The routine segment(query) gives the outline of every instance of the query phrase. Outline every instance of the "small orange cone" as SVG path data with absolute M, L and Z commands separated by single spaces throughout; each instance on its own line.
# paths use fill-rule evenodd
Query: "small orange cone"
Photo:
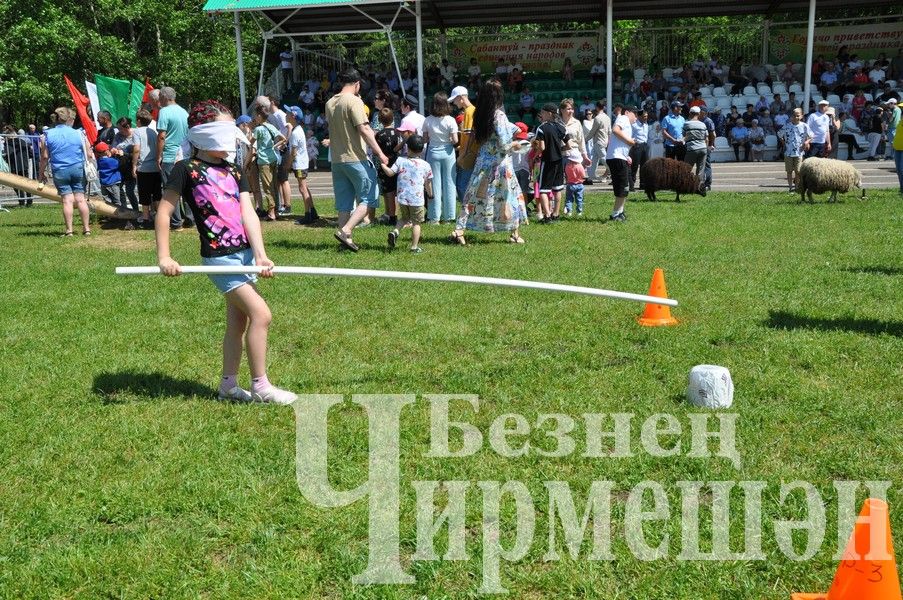
M 831 586 L 827 594 L 791 594 L 791 600 L 901 600 L 901 588 L 894 553 L 887 504 L 882 500 L 870 498 L 865 501 Z
M 637 319 L 639 324 L 643 326 L 664 326 L 677 324 L 677 320 L 671 316 L 670 307 L 666 305 L 647 303 L 643 314 Z M 663 298 L 668 298 L 663 271 L 661 268 L 655 268 L 648 295 Z

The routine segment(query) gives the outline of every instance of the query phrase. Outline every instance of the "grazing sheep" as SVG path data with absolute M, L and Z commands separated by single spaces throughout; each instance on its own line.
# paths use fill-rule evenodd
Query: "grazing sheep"
M 677 192 L 676 201 L 680 202 L 680 193 L 706 195 L 705 189 L 698 177 L 692 170 L 692 166 L 687 163 L 673 159 L 665 158 L 653 158 L 645 163 L 640 170 L 640 183 L 650 201 L 656 201 L 656 190 L 672 190 Z
M 854 188 L 862 188 L 862 175 L 857 169 L 848 163 L 840 160 L 812 157 L 803 161 L 799 174 L 798 189 L 802 202 L 808 198 L 809 202 L 813 202 L 813 194 L 820 194 L 832 192 L 828 202 L 836 202 L 838 192 L 847 193 Z M 862 189 L 862 198 L 865 198 L 865 190 Z

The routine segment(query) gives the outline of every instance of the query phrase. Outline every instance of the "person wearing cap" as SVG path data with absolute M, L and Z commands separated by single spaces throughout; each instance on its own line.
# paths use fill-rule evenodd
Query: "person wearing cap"
M 842 122 L 838 137 L 838 141 L 847 144 L 848 153 L 846 160 L 853 160 L 854 154 L 865 150 L 859 145 L 857 135 L 861 135 L 862 132 L 854 118 L 848 112 L 841 112 L 838 119 Z
M 695 173 L 702 183 L 704 180 L 704 175 L 705 161 L 708 145 L 708 131 L 705 124 L 700 119 L 701 110 L 698 106 L 694 106 L 689 109 L 690 118 L 684 123 L 683 130 L 683 139 L 686 150 L 684 161 L 689 164 L 695 169 Z
M 459 109 L 462 119 L 458 126 L 459 131 L 457 152 L 455 185 L 458 199 L 462 199 L 472 174 L 479 148 L 473 141 L 472 135 L 475 106 L 470 102 L 468 89 L 463 86 L 456 86 L 451 91 L 449 102 Z
M 683 161 L 686 150 L 683 139 L 683 129 L 685 120 L 681 113 L 682 105 L 680 102 L 675 100 L 670 103 L 670 113 L 665 116 L 661 121 L 661 128 L 664 140 L 665 157 Z
M 613 192 L 615 197 L 613 209 L 610 217 L 611 221 L 623 222 L 627 220 L 625 208 L 629 188 L 630 170 L 630 160 L 629 151 L 636 143 L 632 136 L 632 127 L 636 120 L 637 109 L 632 106 L 624 106 L 621 115 L 617 117 L 613 125 L 606 160 L 612 179 Z
M 112 156 L 111 150 L 108 144 L 104 142 L 97 142 L 94 146 L 95 157 L 97 162 L 98 175 L 101 186 L 101 195 L 105 202 L 114 205 L 122 205 L 123 208 L 128 208 L 122 196 L 122 178 L 119 167 L 119 162 L 116 158 Z
M 368 158 L 366 146 L 370 147 L 375 158 L 382 164 L 388 164 L 388 159 L 377 143 L 364 110 L 364 104 L 358 95 L 360 90 L 360 75 L 355 69 L 349 68 L 337 77 L 342 89 L 326 103 L 326 119 L 329 125 L 333 191 L 339 226 L 333 235 L 342 246 L 356 253 L 359 249 L 352 239 L 352 230 L 367 216 L 369 209 L 377 209 L 379 202 L 379 192 L 375 168 Z M 359 205 L 354 206 L 356 199 Z
M 460 245 L 466 245 L 465 230 L 488 233 L 504 231 L 510 232 L 509 242 L 517 244 L 525 243 L 519 233 L 519 227 L 526 217 L 523 197 L 513 170 L 511 153 L 527 151 L 525 145 L 520 140 L 514 140 L 513 135 L 518 129 L 508 121 L 504 111 L 504 93 L 498 80 L 488 80 L 480 89 L 476 111 L 474 115 L 474 141 L 480 148 L 473 174 L 462 199 L 462 213 L 451 236 L 451 240 Z
M 426 118 L 417 112 L 418 102 L 418 98 L 410 94 L 406 94 L 402 99 L 401 104 L 401 113 L 403 116 L 399 129 L 401 131 L 407 131 L 415 133 L 418 135 L 423 135 L 423 124 Z
M 901 113 L 900 102 L 895 98 L 891 98 L 886 101 L 887 112 L 886 110 L 888 121 L 886 130 L 887 144 L 887 153 L 886 158 L 891 159 L 894 155 L 894 142 L 896 138 L 896 131 L 901 121 Z
M 827 100 L 821 100 L 818 104 L 818 109 L 808 116 L 806 123 L 809 128 L 812 138 L 809 148 L 806 154 L 807 158 L 814 156 L 821 157 L 826 155 L 831 152 L 830 124 L 832 119 L 827 113 L 827 109 L 830 104 Z
M 540 115 L 542 122 L 535 132 L 534 144 L 540 156 L 539 172 L 537 177 L 539 196 L 537 204 L 539 223 L 549 223 L 554 221 L 554 214 L 553 202 L 557 207 L 561 202 L 561 195 L 564 188 L 563 156 L 569 142 L 569 135 L 563 123 L 558 118 L 558 108 L 552 103 L 546 103 L 542 108 Z
M 530 176 L 530 162 L 527 152 L 515 152 L 511 154 L 513 169 L 519 185 L 521 192 L 526 200 L 531 194 L 529 182 Z M 513 124 L 517 129 L 513 136 L 515 141 L 524 142 L 529 140 L 529 128 L 524 122 L 517 122 Z

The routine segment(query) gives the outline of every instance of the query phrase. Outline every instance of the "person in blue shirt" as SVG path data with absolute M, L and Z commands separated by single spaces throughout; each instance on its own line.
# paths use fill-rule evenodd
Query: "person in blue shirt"
M 745 153 L 744 160 L 749 163 L 750 157 L 750 150 L 749 131 L 742 119 L 737 119 L 730 129 L 730 140 L 734 150 L 736 161 L 740 163 L 740 148 L 743 147 Z
M 94 147 L 97 165 L 98 174 L 101 186 L 101 194 L 106 203 L 117 205 L 122 203 L 123 208 L 127 208 L 124 196 L 121 199 L 122 191 L 122 178 L 119 160 L 112 156 L 109 145 L 104 142 L 98 142 Z
M 683 128 L 685 120 L 681 113 L 682 103 L 676 100 L 671 102 L 670 106 L 671 110 L 669 114 L 664 117 L 661 122 L 661 126 L 664 139 L 664 143 L 665 157 L 683 161 L 686 151 L 685 145 L 683 139 Z
M 50 117 L 57 126 L 47 131 L 41 142 L 40 183 L 47 183 L 46 167 L 49 162 L 52 169 L 54 185 L 62 199 L 65 228 L 64 237 L 73 236 L 73 204 L 77 205 L 82 222 L 84 235 L 90 235 L 89 209 L 85 196 L 86 183 L 85 170 L 85 160 L 88 155 L 88 143 L 83 131 L 77 131 L 72 128 L 76 114 L 74 110 L 68 107 L 58 107 Z

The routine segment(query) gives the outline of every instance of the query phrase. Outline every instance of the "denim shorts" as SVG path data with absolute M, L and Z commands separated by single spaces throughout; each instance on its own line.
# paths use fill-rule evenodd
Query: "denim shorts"
M 255 265 L 252 249 L 248 248 L 231 254 L 215 257 L 202 257 L 201 261 L 204 266 L 228 266 L 235 267 Z M 257 282 L 257 274 L 230 274 L 228 275 L 207 275 L 213 283 L 223 294 L 225 294 L 245 284 Z
M 355 199 L 371 208 L 379 208 L 379 187 L 377 183 L 376 169 L 370 161 L 347 163 L 332 162 L 331 167 L 336 210 L 340 212 L 351 212 L 354 208 Z
M 84 193 L 86 188 L 85 174 L 83 165 L 81 164 L 54 170 L 53 175 L 54 184 L 60 196 L 76 193 Z

